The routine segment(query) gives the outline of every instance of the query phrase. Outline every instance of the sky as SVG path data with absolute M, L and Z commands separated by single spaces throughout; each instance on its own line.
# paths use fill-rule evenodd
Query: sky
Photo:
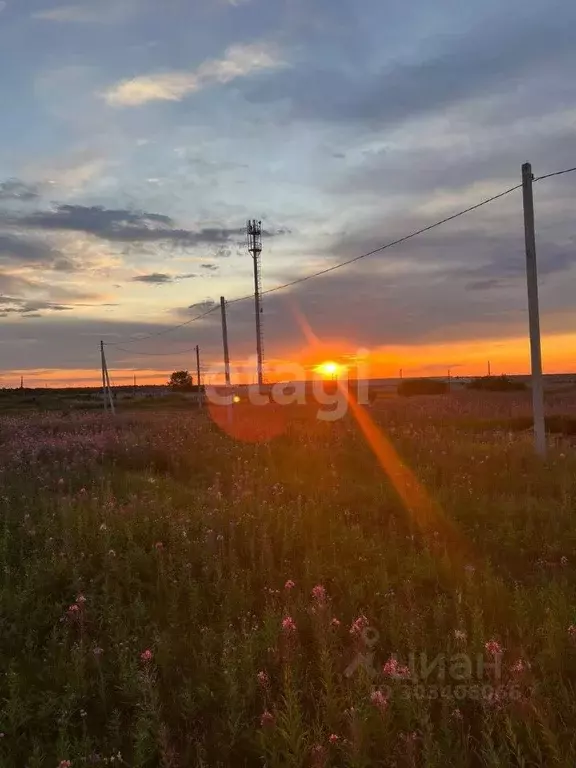
M 522 162 L 531 162 L 536 176 L 576 166 L 576 5 L 568 0 L 486 2 L 367 0 L 49 0 L 0 0 L 0 91 L 4 97 L 0 127 L 0 386 L 33 385 L 98 383 L 102 339 L 113 383 L 166 381 L 172 370 L 195 367 L 194 345 L 200 345 L 204 375 L 217 381 L 223 366 L 220 311 L 187 323 L 225 298 L 230 301 L 253 293 L 252 266 L 244 232 L 247 218 L 263 221 L 262 284 L 268 290 L 353 258 L 520 183 Z M 485 374 L 488 358 L 495 373 L 527 373 L 529 357 L 522 194 L 520 190 L 408 242 L 265 297 L 263 317 L 266 360 L 269 378 L 297 378 L 297 370 L 330 358 L 347 365 L 362 360 L 372 376 L 429 375 Z M 544 367 L 550 373 L 576 370 L 576 336 L 576 173 L 540 181 L 534 186 Z M 250 299 L 229 305 L 228 320 L 233 370 L 249 377 L 255 366 L 254 308 Z

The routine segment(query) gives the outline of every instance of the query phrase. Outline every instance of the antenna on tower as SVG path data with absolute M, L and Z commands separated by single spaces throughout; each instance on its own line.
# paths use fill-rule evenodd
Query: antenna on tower
M 247 233 L 248 251 L 252 255 L 254 268 L 254 285 L 255 307 L 256 334 L 257 356 L 257 376 L 259 387 L 263 384 L 264 355 L 262 325 L 262 313 L 261 296 L 262 292 L 261 279 L 262 226 L 261 228 L 261 221 L 249 220 L 247 224 Z

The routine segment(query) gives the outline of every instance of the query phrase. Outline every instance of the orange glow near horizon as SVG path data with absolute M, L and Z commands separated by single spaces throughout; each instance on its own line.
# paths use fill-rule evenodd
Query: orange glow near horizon
M 528 375 L 530 370 L 528 338 L 524 337 L 492 339 L 486 338 L 444 343 L 409 345 L 393 345 L 365 350 L 357 349 L 348 341 L 341 339 L 324 342 L 319 341 L 308 328 L 306 347 L 282 349 L 275 359 L 269 359 L 267 378 L 270 382 L 304 380 L 317 373 L 328 378 L 335 375 L 332 368 L 321 370 L 322 366 L 334 364 L 348 370 L 350 378 L 397 378 L 402 368 L 405 378 L 424 376 L 446 376 L 449 368 L 452 376 L 486 376 L 488 359 L 493 374 Z M 96 387 L 101 385 L 101 374 L 98 368 L 87 369 L 49 369 L 9 370 L 0 373 L 0 387 L 18 388 L 23 374 L 25 387 Z M 574 372 L 576 368 L 572 352 L 576 347 L 576 334 L 543 335 L 544 372 L 549 374 Z M 192 368 L 189 361 L 173 364 L 164 370 L 148 367 L 135 370 L 134 365 L 118 368 L 109 360 L 110 375 L 113 385 L 131 386 L 135 374 L 138 385 L 161 385 L 167 382 L 171 372 L 177 368 Z M 232 381 L 239 384 L 251 384 L 255 376 L 255 367 L 252 360 L 232 360 Z M 214 384 L 224 384 L 221 359 L 205 360 L 204 382 Z

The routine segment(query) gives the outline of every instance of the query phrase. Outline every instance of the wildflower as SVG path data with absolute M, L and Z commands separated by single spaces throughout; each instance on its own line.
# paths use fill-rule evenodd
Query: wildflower
M 383 713 L 385 712 L 388 706 L 388 699 L 387 695 L 380 690 L 376 690 L 371 693 L 370 698 L 371 703 L 376 707 Z
M 71 768 L 72 764 L 73 763 L 69 760 L 61 760 L 59 764 L 59 768 Z
M 103 532 L 107 531 L 107 526 L 104 522 L 100 525 L 99 530 Z
M 58 481 L 58 486 L 62 487 L 64 484 L 64 480 L 61 476 Z
M 459 630 L 455 630 L 454 632 L 454 636 L 456 640 L 461 641 L 466 641 L 467 637 L 467 635 L 465 631 Z
M 325 587 L 319 584 L 312 589 L 312 595 L 315 600 L 319 603 L 324 603 L 327 597 Z
M 503 649 L 501 645 L 495 640 L 491 640 L 485 643 L 485 648 L 488 653 L 494 656 L 499 655 L 503 653 Z
M 265 727 L 272 726 L 275 720 L 273 715 L 266 709 L 262 714 L 260 718 L 260 723 L 261 727 Z
M 80 607 L 78 604 L 74 603 L 74 604 L 70 605 L 67 610 L 68 615 L 73 616 L 79 613 L 80 609 Z
M 340 627 L 341 626 L 341 622 L 336 618 L 333 618 L 331 622 L 331 626 L 336 629 Z
M 79 594 L 76 599 L 76 603 L 80 606 L 81 606 L 86 603 L 86 599 L 84 595 L 83 594 Z
M 328 741 L 332 744 L 336 744 L 340 739 L 340 738 L 336 733 L 335 735 L 334 733 L 329 736 Z
M 268 688 L 270 682 L 268 674 L 264 671 L 260 671 L 259 673 L 258 671 L 257 677 L 258 681 L 262 688 Z
M 571 637 L 576 638 L 576 625 L 570 625 L 568 628 L 568 633 L 569 633 Z
M 560 560 L 560 562 L 562 566 L 566 566 L 568 563 L 568 559 L 566 556 L 562 556 Z
M 521 674 L 529 669 L 530 665 L 522 659 L 518 659 L 511 667 L 511 671 L 516 674 Z
M 153 657 L 152 651 L 149 649 L 147 649 L 140 654 L 140 658 L 143 662 L 147 663 L 151 661 Z
M 114 549 L 110 549 L 108 552 L 108 555 L 111 557 L 115 557 L 116 555 L 116 553 Z
M 461 710 L 459 708 L 455 708 L 451 713 L 451 718 L 455 720 L 460 721 L 464 718 L 463 717 Z
M 101 647 L 97 647 L 93 649 L 93 653 L 97 658 L 101 656 L 103 653 L 104 652 L 102 648 Z
M 294 621 L 290 616 L 286 616 L 282 622 L 282 628 L 285 633 L 288 634 L 294 633 L 296 630 L 296 625 Z
M 397 679 L 404 679 L 410 677 L 410 669 L 406 666 L 399 664 L 398 660 L 393 656 L 391 656 L 384 665 L 382 671 L 385 676 Z
M 164 547 L 163 543 L 160 541 L 159 541 L 155 543 L 155 547 L 157 551 L 161 551 Z
M 294 581 L 290 580 L 287 580 L 284 586 L 284 587 L 287 591 L 291 591 L 295 586 L 295 585 Z
M 362 615 L 356 619 L 352 625 L 350 630 L 350 634 L 356 636 L 360 636 L 364 630 L 369 626 L 369 622 L 367 618 L 363 615 Z

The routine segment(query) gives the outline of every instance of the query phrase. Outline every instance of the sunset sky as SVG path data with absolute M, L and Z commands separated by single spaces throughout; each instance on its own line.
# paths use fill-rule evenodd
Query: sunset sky
M 263 220 L 263 282 L 265 290 L 352 258 L 519 183 L 521 164 L 530 160 L 537 176 L 576 165 L 576 5 L 568 0 L 462 2 L 415 0 L 197 0 L 0 0 L 0 354 L 0 386 L 28 385 L 98 383 L 100 338 L 113 345 L 107 351 L 112 381 L 165 381 L 172 370 L 196 366 L 192 346 L 200 344 L 206 375 L 216 378 L 223 365 L 219 311 L 171 333 L 157 334 L 206 310 L 223 295 L 230 300 L 252 292 L 252 267 L 243 232 L 247 217 Z M 264 305 L 265 350 L 271 378 L 296 378 L 298 364 L 310 368 L 325 358 L 347 365 L 364 360 L 372 376 L 432 375 L 485 373 L 488 358 L 495 373 L 525 373 L 529 370 L 524 241 L 520 190 L 438 229 L 345 268 L 266 297 Z M 547 373 L 576 370 L 576 173 L 536 183 L 535 192 L 544 364 Z M 229 306 L 230 347 L 235 369 L 254 369 L 253 305 L 250 300 Z

